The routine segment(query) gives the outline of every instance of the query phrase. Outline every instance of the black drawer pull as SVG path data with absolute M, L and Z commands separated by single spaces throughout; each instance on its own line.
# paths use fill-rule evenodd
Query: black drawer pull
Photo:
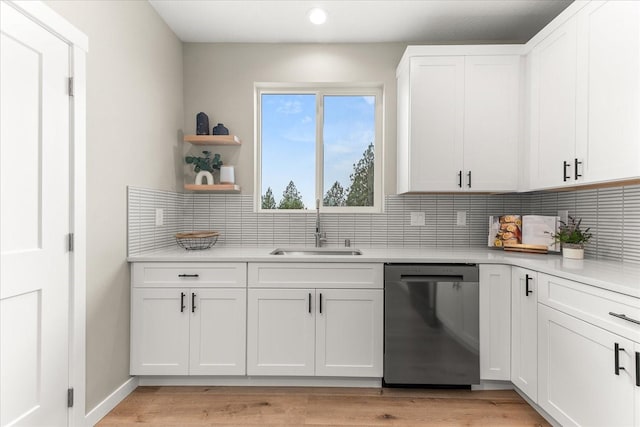
M 319 311 L 321 315 L 322 313 L 322 293 L 320 293 L 319 296 Z
M 461 188 L 462 188 L 462 171 L 459 171 L 458 176 L 458 187 Z
M 619 365 L 619 353 L 620 351 L 624 351 L 624 348 L 620 348 L 619 344 L 615 342 L 614 347 L 614 371 L 615 375 L 619 375 L 620 371 L 621 370 L 625 370 L 625 368 L 620 366 Z
M 529 281 L 533 278 L 526 274 L 525 277 L 525 296 L 527 296 L 531 293 L 533 293 L 533 292 L 529 287 Z
M 566 182 L 569 178 L 570 180 L 570 176 L 567 176 L 567 168 L 571 166 L 567 161 L 564 161 L 563 164 L 563 181 Z
M 579 177 L 582 177 L 578 170 L 580 165 L 583 163 L 581 161 L 580 163 L 576 157 L 574 160 L 574 172 L 575 180 L 578 180 Z
M 311 313 L 311 301 L 312 297 L 310 292 L 308 295 L 308 312 Z
M 471 172 L 470 170 L 467 174 L 468 180 L 468 185 L 467 183 L 468 188 L 471 188 L 472 184 L 471 186 Z
M 199 276 L 199 274 L 179 274 L 178 277 L 181 278 L 198 278 Z
M 609 315 L 637 324 L 639 324 L 640 326 L 640 321 L 626 316 L 625 314 L 620 314 L 612 312 L 609 312 Z
M 185 293 L 181 292 L 181 304 L 180 302 L 181 307 L 180 311 L 181 313 L 184 312 L 185 307 L 184 302 Z
M 635 360 L 636 380 L 636 386 L 640 387 L 640 352 L 635 352 Z
M 192 313 L 194 313 L 196 308 L 195 301 L 196 294 L 194 293 L 192 293 L 192 305 L 191 309 Z

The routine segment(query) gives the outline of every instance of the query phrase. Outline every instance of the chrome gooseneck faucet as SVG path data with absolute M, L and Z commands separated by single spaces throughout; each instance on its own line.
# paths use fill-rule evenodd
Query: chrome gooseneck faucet
M 321 232 L 320 209 L 320 199 L 316 199 L 316 223 L 314 237 L 315 235 L 315 247 L 321 247 L 327 240 L 326 236 L 326 232 Z

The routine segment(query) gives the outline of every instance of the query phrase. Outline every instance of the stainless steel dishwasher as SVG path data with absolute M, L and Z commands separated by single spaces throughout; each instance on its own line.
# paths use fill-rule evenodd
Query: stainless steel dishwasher
M 467 386 L 479 383 L 479 270 L 476 264 L 386 264 L 385 268 L 384 335 L 384 385 Z

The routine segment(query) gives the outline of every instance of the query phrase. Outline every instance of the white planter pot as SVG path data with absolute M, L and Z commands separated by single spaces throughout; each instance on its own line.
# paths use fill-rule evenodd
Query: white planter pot
M 564 258 L 573 259 L 584 259 L 584 249 L 582 248 L 575 248 L 563 247 L 562 249 L 562 253 Z
M 206 180 L 207 185 L 212 185 L 214 184 L 214 180 L 213 176 L 210 172 L 206 171 L 201 171 L 197 173 L 195 180 L 195 184 L 198 185 L 203 185 L 203 180 Z

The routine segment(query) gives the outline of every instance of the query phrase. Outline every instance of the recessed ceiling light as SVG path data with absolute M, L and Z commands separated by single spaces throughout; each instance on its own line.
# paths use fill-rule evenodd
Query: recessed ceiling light
M 327 16 L 327 14 L 323 9 L 319 8 L 314 8 L 309 11 L 308 15 L 309 19 L 312 23 L 316 25 L 320 25 L 326 22 Z

